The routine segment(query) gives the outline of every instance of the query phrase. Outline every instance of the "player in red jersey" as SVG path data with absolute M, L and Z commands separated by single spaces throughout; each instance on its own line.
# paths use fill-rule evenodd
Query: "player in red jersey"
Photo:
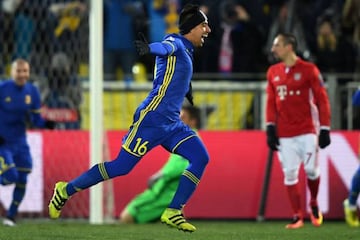
M 307 185 L 310 191 L 310 218 L 313 225 L 318 227 L 322 224 L 323 220 L 322 214 L 318 207 L 317 196 L 319 187 L 320 173 L 317 156 L 319 148 L 324 148 L 330 144 L 330 107 L 328 97 L 320 71 L 313 63 L 307 62 L 299 58 L 296 54 L 296 38 L 291 34 L 286 33 L 277 35 L 273 42 L 271 52 L 281 61 L 269 68 L 267 74 L 267 82 L 266 123 L 267 143 L 270 148 L 278 153 L 284 175 L 284 183 L 286 187 L 291 206 L 294 214 L 292 222 L 285 227 L 289 229 L 299 228 L 304 225 L 304 215 L 301 209 L 301 199 L 298 180 L 299 168 L 303 165 L 307 178 Z

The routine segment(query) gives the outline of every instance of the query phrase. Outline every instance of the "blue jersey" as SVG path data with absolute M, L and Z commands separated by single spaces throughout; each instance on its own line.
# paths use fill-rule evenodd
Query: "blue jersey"
M 193 70 L 192 61 L 194 48 L 191 42 L 182 36 L 177 34 L 171 34 L 164 37 L 164 41 L 149 44 L 150 52 L 156 56 L 153 87 L 146 99 L 141 103 L 135 112 L 133 123 L 128 133 L 123 140 L 123 148 L 128 152 L 138 157 L 141 157 L 154 147 L 160 144 L 166 149 L 171 152 L 176 152 L 176 148 L 184 141 L 192 137 L 197 137 L 193 130 L 182 122 L 180 118 L 180 112 L 186 93 L 188 92 Z
M 165 35 L 163 42 L 150 44 L 151 52 L 156 55 L 154 75 L 153 87 L 148 96 L 139 107 L 138 110 L 147 109 L 151 111 L 155 111 L 173 120 L 179 118 L 180 111 L 186 94 L 188 92 L 193 70 L 192 61 L 194 48 L 191 42 L 182 36 L 177 34 L 171 34 L 166 36 Z M 162 51 L 158 48 L 160 43 L 167 51 Z
M 25 139 L 26 135 L 26 125 L 28 120 L 35 126 L 40 128 L 44 127 L 44 119 L 40 116 L 41 101 L 38 89 L 30 83 L 27 83 L 23 86 L 19 86 L 15 84 L 15 81 L 11 80 L 6 80 L 0 83 L 0 134 L 5 140 L 5 141 L 10 143 Z

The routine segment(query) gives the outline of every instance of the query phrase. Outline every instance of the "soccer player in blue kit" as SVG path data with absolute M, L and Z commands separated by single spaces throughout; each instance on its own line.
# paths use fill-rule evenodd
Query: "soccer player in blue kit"
M 51 121 L 47 121 L 42 118 L 40 114 L 41 103 L 39 91 L 35 86 L 28 82 L 30 75 L 30 67 L 28 62 L 23 59 L 17 59 L 12 63 L 11 70 L 11 75 L 12 79 L 0 82 L 0 184 L 4 185 L 15 184 L 12 201 L 5 218 L 3 224 L 9 226 L 16 226 L 15 219 L 19 206 L 25 194 L 28 174 L 32 171 L 32 160 L 29 147 L 26 138 L 26 126 L 28 118 L 34 126 L 38 128 L 47 128 L 52 129 L 55 127 L 55 123 Z
M 358 213 L 357 208 L 357 201 L 359 196 L 360 190 L 360 165 L 353 175 L 349 193 L 347 198 L 344 200 L 343 204 L 344 210 L 345 220 L 348 225 L 352 227 L 358 227 L 360 226 Z M 360 86 L 354 94 L 352 100 L 353 105 L 356 106 L 360 106 Z
M 161 216 L 161 222 L 183 231 L 192 232 L 197 229 L 184 218 L 182 209 L 193 193 L 199 183 L 209 159 L 208 152 L 198 135 L 188 126 L 183 123 L 180 118 L 180 112 L 185 96 L 192 101 L 191 88 L 191 80 L 193 69 L 193 55 L 194 47 L 201 47 L 211 30 L 208 24 L 207 16 L 201 11 L 197 5 L 187 5 L 181 10 L 179 21 L 180 34 L 170 34 L 164 37 L 163 41 L 149 44 L 142 40 L 135 41 L 135 45 L 140 55 L 151 54 L 156 55 L 155 66 L 155 73 L 152 89 L 146 98 L 138 107 L 133 116 L 133 122 L 127 134 L 123 139 L 121 150 L 114 160 L 97 164 L 76 178 L 68 182 L 61 181 L 55 184 L 54 193 L 49 204 L 49 216 L 54 219 L 59 218 L 62 208 L 68 199 L 75 193 L 88 188 L 100 182 L 129 173 L 145 154 L 155 147 L 160 145 L 170 152 L 177 154 L 189 160 L 189 165 L 183 173 L 173 199 Z

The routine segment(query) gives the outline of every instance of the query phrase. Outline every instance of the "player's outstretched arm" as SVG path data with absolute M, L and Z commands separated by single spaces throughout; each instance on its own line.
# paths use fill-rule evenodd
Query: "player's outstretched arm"
M 140 56 L 142 56 L 148 54 L 153 54 L 159 56 L 166 56 L 170 55 L 176 51 L 177 49 L 175 42 L 171 41 L 165 40 L 161 42 L 148 43 L 146 39 L 142 33 L 138 33 L 138 39 L 134 41 L 134 44 L 137 51 Z

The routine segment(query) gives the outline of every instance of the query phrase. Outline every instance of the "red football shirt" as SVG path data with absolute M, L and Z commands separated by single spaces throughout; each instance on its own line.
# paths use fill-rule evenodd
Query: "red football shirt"
M 277 128 L 277 133 L 279 137 L 290 137 L 308 133 L 315 133 L 318 126 L 330 128 L 330 106 L 327 94 L 321 74 L 317 67 L 313 64 L 298 58 L 294 66 L 288 67 L 283 63 L 274 64 L 268 69 L 267 76 L 267 91 L 266 114 L 266 120 L 267 124 L 275 124 Z

